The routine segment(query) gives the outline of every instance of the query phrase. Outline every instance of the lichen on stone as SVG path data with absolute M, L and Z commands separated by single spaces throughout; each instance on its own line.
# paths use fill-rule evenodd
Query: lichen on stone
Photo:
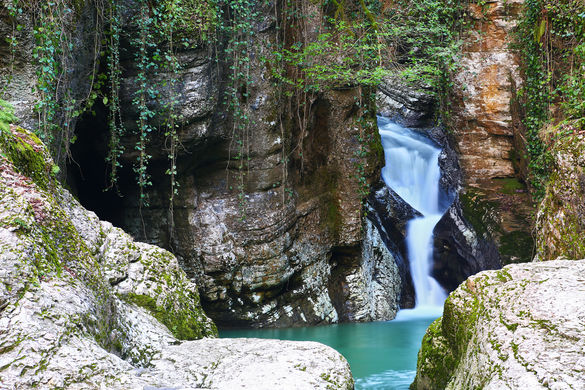
M 563 389 L 575 388 L 585 380 L 582 363 L 570 364 L 565 362 L 580 362 L 583 358 L 583 341 L 582 323 L 585 318 L 584 288 L 581 276 L 585 269 L 585 260 L 508 265 L 500 271 L 486 271 L 470 278 L 450 295 L 445 305 L 443 317 L 437 320 L 428 328 L 419 355 L 416 378 L 411 389 L 515 389 L 519 388 L 544 389 L 555 383 Z

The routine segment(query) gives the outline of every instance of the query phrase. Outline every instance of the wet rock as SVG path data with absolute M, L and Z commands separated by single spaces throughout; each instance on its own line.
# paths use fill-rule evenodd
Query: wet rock
M 563 389 L 578 388 L 585 380 L 584 370 L 585 356 L 583 349 L 585 338 L 582 325 L 585 320 L 585 285 L 582 280 L 585 273 L 585 260 L 573 261 L 556 261 L 508 265 L 500 271 L 486 271 L 471 277 L 454 292 L 450 296 L 445 304 L 443 317 L 435 321 L 428 329 L 418 356 L 417 375 L 412 389 L 461 389 L 466 388 L 501 389 L 517 389 L 521 388 L 540 389 L 554 388 Z
M 386 320 L 394 319 L 398 310 L 402 287 L 401 277 L 394 254 L 387 249 L 376 227 L 371 221 L 366 220 L 365 233 L 361 256 L 351 253 L 344 253 L 339 248 L 332 256 L 332 265 L 331 278 L 329 284 L 329 294 L 339 316 L 340 321 L 358 322 Z M 355 259 L 359 259 L 359 263 L 355 264 Z
M 433 241 L 434 250 L 433 255 L 434 264 L 432 274 L 446 291 L 452 291 L 470 276 L 484 270 L 497 269 L 501 268 L 500 256 L 496 245 L 488 234 L 483 235 L 476 231 L 463 215 L 463 211 L 459 199 L 457 198 L 436 225 L 434 230 Z
M 389 76 L 384 78 L 378 87 L 376 95 L 376 103 L 378 114 L 395 120 L 399 123 L 407 127 L 427 127 L 432 126 L 435 121 L 435 112 L 437 105 L 436 99 L 429 92 L 428 87 L 412 85 L 407 84 L 398 77 Z
M 414 307 L 415 301 L 414 288 L 410 272 L 410 268 L 405 240 L 406 232 L 406 225 L 408 221 L 416 217 L 421 216 L 421 214 L 413 208 L 382 182 L 381 180 L 374 188 L 369 197 L 367 202 L 368 210 L 367 218 L 374 225 L 382 241 L 392 256 L 398 270 L 401 282 L 400 297 L 400 308 L 409 308 Z

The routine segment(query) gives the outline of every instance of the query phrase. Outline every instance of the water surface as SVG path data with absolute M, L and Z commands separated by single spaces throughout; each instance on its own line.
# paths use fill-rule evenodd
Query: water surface
M 276 329 L 255 329 L 220 331 L 220 337 L 227 338 L 247 337 L 252 338 L 269 338 L 285 340 L 316 341 L 332 347 L 344 355 L 350 364 L 353 375 L 356 381 L 356 389 L 406 390 L 415 377 L 417 354 L 421 344 L 422 338 L 428 326 L 441 313 L 430 313 L 433 317 L 417 314 L 412 316 L 407 309 L 400 312 L 397 320 L 385 322 L 339 324 L 315 327 Z

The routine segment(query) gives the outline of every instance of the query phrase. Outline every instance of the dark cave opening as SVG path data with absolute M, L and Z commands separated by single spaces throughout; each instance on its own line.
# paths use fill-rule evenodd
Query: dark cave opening
M 81 117 L 76 126 L 76 140 L 71 146 L 71 158 L 67 165 L 67 184 L 69 188 L 79 201 L 83 207 L 96 213 L 100 219 L 110 221 L 114 226 L 122 227 L 122 212 L 124 205 L 121 188 L 117 190 L 113 188 L 108 189 L 109 185 L 109 171 L 106 160 L 108 152 L 109 135 L 107 119 L 107 109 L 100 103 L 96 102 L 92 113 L 87 113 Z M 133 179 L 127 169 L 122 168 L 119 173 L 118 184 L 122 185 Z

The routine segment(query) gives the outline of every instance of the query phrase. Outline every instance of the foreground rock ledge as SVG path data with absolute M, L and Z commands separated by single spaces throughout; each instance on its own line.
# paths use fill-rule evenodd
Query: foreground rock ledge
M 585 381 L 585 261 L 556 260 L 544 262 L 510 265 L 499 271 L 486 271 L 471 277 L 452 293 L 445 304 L 444 315 L 430 326 L 423 340 L 418 359 L 417 376 L 411 388 L 418 389 L 581 389 Z
M 56 169 L 39 139 L 25 130 L 12 126 L 9 131 L 0 130 L 0 388 L 21 389 L 37 388 L 42 389 L 152 389 L 156 388 L 191 389 L 353 389 L 353 380 L 347 361 L 333 349 L 318 343 L 247 339 L 216 339 L 217 331 L 213 323 L 202 310 L 196 286 L 186 276 L 171 253 L 154 246 L 136 242 L 125 232 L 97 218 L 95 214 L 84 209 L 54 178 Z

